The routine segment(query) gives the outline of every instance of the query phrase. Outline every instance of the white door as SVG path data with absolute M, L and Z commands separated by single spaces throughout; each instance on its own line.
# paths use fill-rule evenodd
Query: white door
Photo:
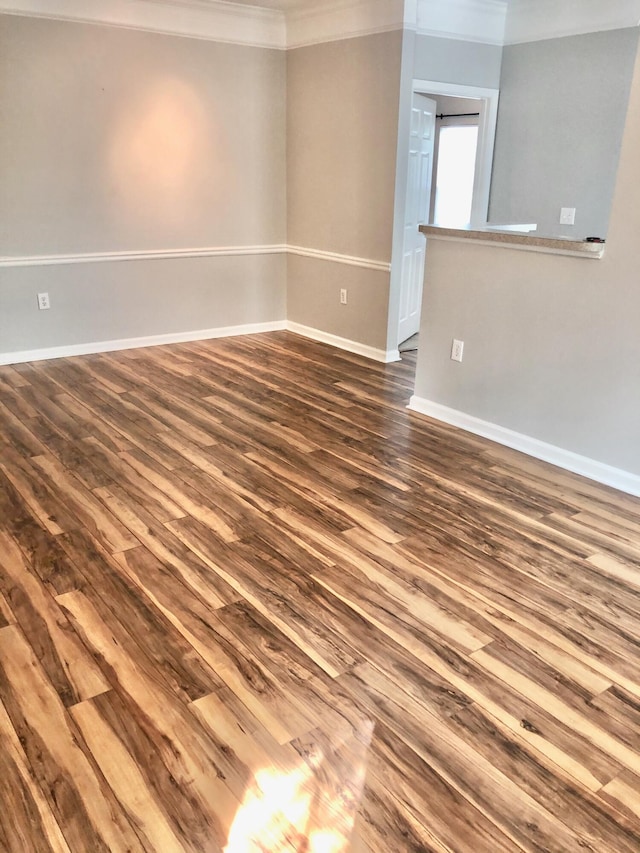
M 407 191 L 404 226 L 398 342 L 402 342 L 419 331 L 424 271 L 426 239 L 418 230 L 418 225 L 428 223 L 431 192 L 437 102 L 421 94 L 413 93 Z

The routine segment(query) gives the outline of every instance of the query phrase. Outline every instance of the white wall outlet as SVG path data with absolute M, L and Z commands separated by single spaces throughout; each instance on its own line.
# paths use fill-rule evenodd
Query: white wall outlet
M 38 308 L 41 310 L 46 310 L 50 309 L 50 299 L 48 293 L 40 293 L 37 295 L 38 303 Z
M 341 289 L 340 292 L 340 303 L 344 305 L 348 304 L 347 303 L 347 289 Z
M 452 343 L 451 355 L 451 359 L 458 362 L 462 362 L 463 360 L 464 342 L 459 340 L 454 339 Z
M 576 208 L 561 208 L 559 223 L 565 225 L 575 225 Z

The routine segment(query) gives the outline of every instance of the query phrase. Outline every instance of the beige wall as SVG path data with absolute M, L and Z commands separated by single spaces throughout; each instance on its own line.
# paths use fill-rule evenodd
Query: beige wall
M 286 243 L 286 60 L 284 52 L 109 27 L 0 15 L 0 256 L 31 256 L 280 244 Z M 0 353 L 90 341 L 212 328 L 225 325 L 285 319 L 286 261 L 271 255 L 259 264 L 251 257 L 181 261 L 125 262 L 30 268 L 0 268 Z M 36 290 L 49 291 L 52 307 L 48 312 L 36 311 Z M 113 302 L 101 318 L 111 292 Z
M 429 241 L 416 395 L 640 476 L 640 336 L 638 332 L 640 301 L 638 234 L 640 230 L 640 159 L 640 66 L 637 62 L 624 138 L 605 256 L 599 261 L 536 254 L 461 243 Z M 465 340 L 465 362 L 457 364 L 448 359 L 453 337 Z
M 288 196 L 288 243 L 294 245 L 389 263 L 392 245 L 396 153 L 402 44 L 401 30 L 300 48 L 287 52 L 288 132 L 287 136 Z M 382 346 L 386 338 L 389 275 L 375 270 L 360 270 L 323 260 L 293 259 L 289 265 L 288 293 L 289 319 L 372 346 Z M 355 274 L 358 283 L 349 296 L 349 307 L 339 305 L 337 282 L 353 280 Z
M 287 53 L 288 134 L 287 138 L 288 210 L 288 240 L 290 244 L 382 261 L 390 261 L 401 60 L 401 32 L 397 31 L 298 48 Z
M 288 285 L 287 316 L 290 321 L 360 343 L 378 350 L 386 351 L 386 323 L 389 293 L 389 272 L 335 263 L 330 261 L 292 255 L 288 257 Z M 343 287 L 348 292 L 348 305 L 340 304 L 340 291 Z
M 0 68 L 2 115 L 0 159 L 2 254 L 28 254 L 284 243 L 286 223 L 285 196 L 285 59 L 281 51 L 243 47 L 103 26 L 0 15 Z
M 286 255 L 270 254 L 234 257 L 188 258 L 58 266 L 33 266 L 0 271 L 0 355 L 34 350 L 132 339 L 279 321 L 286 317 Z M 49 311 L 37 311 L 36 293 L 49 292 L 53 304 Z

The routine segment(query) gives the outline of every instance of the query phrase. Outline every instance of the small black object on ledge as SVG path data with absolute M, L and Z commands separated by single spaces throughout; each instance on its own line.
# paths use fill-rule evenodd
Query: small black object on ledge
M 590 243 L 596 243 L 603 244 L 606 242 L 605 239 L 597 237 L 587 237 L 586 239 L 585 237 L 585 242 Z

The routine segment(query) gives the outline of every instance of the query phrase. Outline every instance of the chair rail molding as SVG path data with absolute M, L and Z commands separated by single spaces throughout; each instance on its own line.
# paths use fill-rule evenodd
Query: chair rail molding
M 226 247 L 207 247 L 176 249 L 74 253 L 50 255 L 0 256 L 0 268 L 11 268 L 37 266 L 56 266 L 137 261 L 182 259 L 180 258 L 232 257 L 252 255 L 290 254 L 318 259 L 347 265 L 388 272 L 391 267 L 390 262 L 348 255 L 307 247 L 294 246 L 283 244 L 269 244 Z

